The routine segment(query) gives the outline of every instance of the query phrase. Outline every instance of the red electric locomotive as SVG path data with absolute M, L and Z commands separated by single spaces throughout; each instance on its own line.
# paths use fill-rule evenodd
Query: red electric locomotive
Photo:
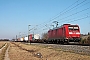
M 79 42 L 80 40 L 80 29 L 78 25 L 64 24 L 62 26 L 54 28 L 55 29 L 50 29 L 48 32 L 48 38 L 47 42 L 60 43 L 60 42 L 64 43 L 67 42 L 65 43 L 72 42 Z

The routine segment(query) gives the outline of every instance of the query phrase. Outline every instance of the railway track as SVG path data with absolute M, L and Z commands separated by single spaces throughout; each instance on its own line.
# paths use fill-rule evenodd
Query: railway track
M 88 55 L 90 55 L 90 45 L 84 44 L 49 44 L 37 43 L 31 43 L 33 45 L 35 45 L 45 47 L 50 47 L 50 49 L 60 50 L 70 52 L 81 54 Z M 30 43 L 24 43 L 26 44 L 30 44 Z

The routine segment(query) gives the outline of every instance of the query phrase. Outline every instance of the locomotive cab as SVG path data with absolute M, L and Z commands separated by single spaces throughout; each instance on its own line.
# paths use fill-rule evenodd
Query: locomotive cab
M 68 37 L 70 42 L 79 42 L 80 40 L 80 30 L 78 25 L 69 25 L 68 28 Z

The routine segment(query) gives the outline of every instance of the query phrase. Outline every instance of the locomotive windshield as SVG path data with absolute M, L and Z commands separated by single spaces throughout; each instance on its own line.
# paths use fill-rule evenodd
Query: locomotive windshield
M 77 26 L 69 26 L 68 29 L 71 30 L 79 30 L 79 27 Z
M 74 30 L 78 30 L 79 28 L 78 27 L 74 27 Z

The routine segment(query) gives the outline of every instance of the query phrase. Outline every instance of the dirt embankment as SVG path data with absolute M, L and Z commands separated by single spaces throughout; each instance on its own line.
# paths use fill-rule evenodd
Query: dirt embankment
M 9 54 L 10 60 L 90 60 L 90 56 L 77 54 L 75 53 L 66 52 L 60 51 L 55 51 L 55 50 L 42 47 L 35 46 L 31 45 L 27 45 L 19 43 L 10 43 L 11 46 L 10 47 Z

